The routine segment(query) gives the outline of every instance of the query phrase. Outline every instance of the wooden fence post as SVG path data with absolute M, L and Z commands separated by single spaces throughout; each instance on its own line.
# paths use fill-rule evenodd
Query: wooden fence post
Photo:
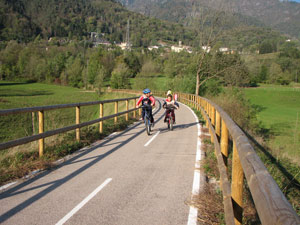
M 126 100 L 126 111 L 130 110 L 129 109 L 129 102 L 130 101 Z M 127 112 L 125 116 L 125 120 L 128 121 L 129 117 L 129 113 Z
M 209 118 L 209 109 L 208 111 L 209 106 L 207 101 L 205 101 L 205 109 L 206 113 L 208 116 Z M 206 125 L 207 129 L 209 127 L 208 123 L 209 125 L 208 120 L 210 118 L 206 119 Z
M 115 105 L 115 114 L 119 113 L 118 112 L 118 103 L 116 100 Z M 116 115 L 114 118 L 114 123 L 116 124 L 118 120 L 118 118 Z
M 232 194 L 233 206 L 234 210 L 235 222 L 236 225 L 242 224 L 242 217 L 243 211 L 242 204 L 243 196 L 242 198 L 243 190 L 243 185 L 244 175 L 241 163 L 239 157 L 235 142 L 233 140 L 233 148 L 232 169 L 232 182 L 231 186 Z
M 80 124 L 80 106 L 76 106 L 76 124 Z M 79 143 L 80 139 L 80 128 L 76 128 L 76 139 Z
M 142 108 L 139 108 L 139 116 L 141 116 L 142 112 Z
M 219 113 L 216 109 L 215 113 L 216 111 L 216 124 L 215 122 L 216 126 L 215 124 L 216 131 L 216 133 L 220 138 L 221 130 L 221 118 Z
M 228 158 L 228 130 L 226 125 L 223 119 L 222 120 L 221 140 L 221 151 L 226 168 L 226 169 L 228 173 L 228 166 L 227 168 L 228 162 L 227 164 Z
M 212 107 L 212 116 L 211 121 L 214 126 L 216 125 L 215 122 L 215 116 L 216 112 L 215 114 L 216 111 L 214 107 L 212 105 L 211 109 Z
M 133 113 L 133 117 L 136 118 L 136 110 L 134 110 Z M 136 106 L 136 99 L 134 99 L 134 109 Z
M 35 135 L 35 112 L 30 113 L 32 114 L 32 134 Z
M 38 112 L 39 118 L 39 134 L 43 133 L 44 131 L 44 111 L 40 111 Z M 39 157 L 42 157 L 43 156 L 44 148 L 44 138 L 40 138 L 42 139 L 39 139 Z
M 103 109 L 104 104 L 102 103 L 100 103 L 100 107 L 99 118 L 102 118 L 103 117 L 104 107 Z M 99 124 L 99 133 L 103 133 L 103 121 L 100 121 Z
M 193 103 L 195 109 L 196 107 L 196 96 L 195 95 L 191 96 L 193 97 Z

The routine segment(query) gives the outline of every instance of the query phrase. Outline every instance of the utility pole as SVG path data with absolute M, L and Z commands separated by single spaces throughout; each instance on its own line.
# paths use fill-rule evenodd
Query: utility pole
M 130 50 L 131 49 L 130 38 L 130 27 L 129 18 L 127 21 L 126 37 L 125 41 L 126 43 L 126 50 Z

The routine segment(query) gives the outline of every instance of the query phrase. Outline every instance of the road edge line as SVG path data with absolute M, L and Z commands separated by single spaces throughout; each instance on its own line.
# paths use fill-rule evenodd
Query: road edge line
M 193 183 L 192 194 L 192 199 L 194 195 L 198 195 L 203 189 L 204 188 L 200 181 L 201 181 L 200 161 L 201 161 L 203 157 L 202 157 L 204 153 L 203 153 L 201 149 L 202 143 L 200 137 L 202 133 L 201 134 L 201 129 L 198 118 L 194 111 L 188 106 L 182 103 L 180 103 L 189 109 L 191 111 L 195 118 L 197 123 L 197 131 L 198 129 L 197 136 L 197 140 L 196 155 L 195 166 Z M 190 206 L 190 207 L 187 225 L 197 225 L 198 209 L 195 207 L 191 205 Z

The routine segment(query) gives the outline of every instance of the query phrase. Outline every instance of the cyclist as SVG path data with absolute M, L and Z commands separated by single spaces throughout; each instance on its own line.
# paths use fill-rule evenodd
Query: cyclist
M 154 119 L 152 114 L 152 106 L 155 106 L 155 99 L 151 94 L 151 90 L 147 88 L 143 90 L 143 94 L 139 99 L 137 102 L 136 107 L 137 108 L 138 108 L 140 103 L 143 105 L 146 105 L 151 106 L 150 108 L 149 106 L 150 121 L 152 124 L 153 127 L 154 125 Z M 142 118 L 144 121 L 145 112 L 145 108 L 143 108 L 142 111 Z
M 166 112 L 164 122 L 167 122 L 167 114 L 168 116 L 171 112 L 171 115 L 173 119 L 173 120 L 175 124 L 175 115 L 174 110 L 167 108 L 167 106 L 173 106 L 177 109 L 179 108 L 179 104 L 174 100 L 173 101 L 173 97 L 172 94 L 168 94 L 166 99 L 163 105 L 163 108 L 166 108 Z

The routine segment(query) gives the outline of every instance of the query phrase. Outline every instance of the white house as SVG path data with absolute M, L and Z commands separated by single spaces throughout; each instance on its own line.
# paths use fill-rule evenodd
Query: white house
M 151 51 L 154 49 L 159 49 L 159 46 L 150 46 L 149 45 L 148 50 Z
M 207 53 L 209 53 L 211 51 L 211 47 L 209 46 L 202 46 L 202 49 Z
M 171 46 L 171 50 L 172 52 L 176 52 L 178 53 L 184 50 L 188 52 L 188 53 L 192 53 L 191 47 L 189 46 L 182 45 L 182 43 L 183 42 L 179 41 L 179 46 Z

